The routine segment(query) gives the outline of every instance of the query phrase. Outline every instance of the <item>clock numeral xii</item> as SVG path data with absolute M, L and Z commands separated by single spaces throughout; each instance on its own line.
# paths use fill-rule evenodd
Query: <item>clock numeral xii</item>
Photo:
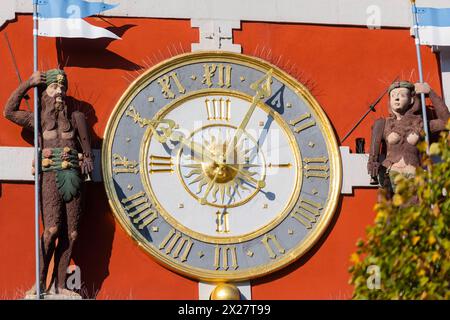
M 213 84 L 213 78 L 217 72 L 218 76 L 218 80 L 217 85 L 220 87 L 225 87 L 229 88 L 231 85 L 231 73 L 232 69 L 231 65 L 215 64 L 206 64 L 202 66 L 204 67 L 204 71 L 202 83 L 207 85 L 210 88 Z

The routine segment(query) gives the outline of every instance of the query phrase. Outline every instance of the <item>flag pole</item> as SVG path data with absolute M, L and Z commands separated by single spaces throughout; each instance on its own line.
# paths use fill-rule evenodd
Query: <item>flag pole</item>
M 34 177 L 35 183 L 35 255 L 36 299 L 39 300 L 41 292 L 40 283 L 40 256 L 39 243 L 40 239 L 39 234 L 39 209 L 40 191 L 39 180 L 40 166 L 39 135 L 39 120 L 38 91 L 37 85 L 34 89 L 34 145 L 35 173 Z M 33 0 L 33 57 L 34 73 L 38 70 L 38 11 L 38 0 Z
M 412 5 L 413 27 L 416 49 L 418 66 L 419 74 L 419 82 L 424 83 L 422 66 L 422 61 L 420 49 L 420 38 L 418 30 L 417 12 L 417 8 L 414 0 L 410 0 Z M 429 153 L 429 149 L 430 143 L 429 138 L 428 121 L 426 111 L 425 94 L 421 92 L 421 102 L 423 118 L 425 135 L 425 139 L 427 147 L 427 154 Z

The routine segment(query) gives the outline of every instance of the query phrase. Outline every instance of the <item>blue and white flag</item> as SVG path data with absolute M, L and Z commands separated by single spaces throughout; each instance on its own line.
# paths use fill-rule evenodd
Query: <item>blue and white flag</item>
M 106 29 L 92 25 L 87 22 L 83 18 L 98 14 L 102 12 L 116 7 L 118 5 L 107 4 L 100 2 L 91 2 L 80 0 L 40 0 L 38 8 L 38 35 L 48 37 L 83 38 L 106 38 L 121 39 L 118 36 Z
M 420 44 L 429 45 L 450 46 L 450 8 L 441 8 L 421 7 L 417 7 L 417 19 L 419 28 L 418 28 L 420 40 Z

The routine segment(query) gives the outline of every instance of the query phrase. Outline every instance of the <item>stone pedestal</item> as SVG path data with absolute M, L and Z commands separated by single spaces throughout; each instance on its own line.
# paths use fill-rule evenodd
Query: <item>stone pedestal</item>
M 71 296 L 59 294 L 41 294 L 41 300 L 82 300 L 82 297 L 79 295 L 75 295 Z M 36 300 L 36 295 L 26 295 L 24 299 L 25 300 Z

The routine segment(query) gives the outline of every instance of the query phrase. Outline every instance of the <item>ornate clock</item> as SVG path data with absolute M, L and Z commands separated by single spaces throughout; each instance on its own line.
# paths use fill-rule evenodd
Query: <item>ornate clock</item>
M 188 277 L 206 281 L 240 281 L 262 276 L 279 269 L 303 255 L 318 239 L 329 224 L 338 202 L 341 180 L 341 167 L 340 156 L 333 130 L 322 109 L 304 86 L 278 68 L 259 59 L 238 54 L 218 52 L 201 52 L 177 56 L 150 69 L 135 81 L 123 95 L 113 111 L 106 128 L 102 153 L 104 182 L 113 212 L 122 226 L 143 249 L 165 266 Z

